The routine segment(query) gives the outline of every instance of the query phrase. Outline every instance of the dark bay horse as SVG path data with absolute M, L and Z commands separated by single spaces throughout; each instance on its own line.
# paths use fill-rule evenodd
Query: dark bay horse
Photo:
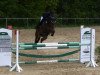
M 54 24 L 55 22 L 55 18 L 51 16 L 50 16 L 45 19 L 47 20 L 43 22 L 43 24 L 36 27 L 35 38 L 35 43 L 41 42 L 41 43 L 45 40 L 47 39 L 48 35 L 49 35 L 53 36 L 55 32 L 55 28 Z

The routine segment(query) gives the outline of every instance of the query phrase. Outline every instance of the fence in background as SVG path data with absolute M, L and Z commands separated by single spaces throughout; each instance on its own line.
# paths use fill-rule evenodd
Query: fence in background
M 33 28 L 39 23 L 40 19 L 41 18 L 0 18 L 0 28 L 4 27 L 4 28 L 8 26 L 6 25 L 11 25 L 15 28 Z M 57 18 L 56 20 L 56 24 L 54 25 L 59 26 L 63 26 L 61 27 L 70 26 L 79 26 L 83 24 L 86 25 L 100 25 L 100 18 Z

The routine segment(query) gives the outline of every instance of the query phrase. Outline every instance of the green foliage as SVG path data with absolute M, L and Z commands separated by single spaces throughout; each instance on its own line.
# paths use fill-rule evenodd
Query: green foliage
M 58 9 L 57 9 L 60 15 L 61 14 L 60 16 L 64 17 L 73 18 L 91 18 L 92 17 L 93 18 L 98 17 L 99 13 L 98 15 L 96 11 L 99 7 L 100 10 L 99 5 L 97 5 L 97 1 L 98 2 L 100 3 L 100 1 L 98 0 L 94 1 L 96 0 L 60 0 L 58 7 Z M 61 10 L 62 11 L 59 10 L 60 8 Z
M 48 5 L 50 10 L 51 8 L 55 13 L 56 17 L 59 18 L 59 17 L 62 18 L 100 18 L 100 0 L 0 0 L 0 18 L 39 18 L 37 19 L 39 20 L 35 19 L 38 20 L 33 22 L 35 22 L 34 24 L 38 24 L 36 23 L 39 21 L 40 17 L 43 13 L 44 11 L 45 13 L 45 9 Z M 81 24 L 91 24 L 89 23 L 94 24 L 99 23 L 100 25 L 99 20 L 92 20 L 90 21 L 81 19 L 79 20 L 75 19 L 77 20 L 68 19 L 70 20 L 64 19 L 57 19 L 57 24 L 59 25 L 63 24 L 64 25 L 70 26 L 68 25 L 76 25 L 74 26 Z M 0 25 L 4 24 L 4 21 L 2 21 Z M 8 24 L 13 24 L 13 22 L 9 22 Z M 30 23 L 33 27 L 33 24 L 31 22 L 30 20 L 30 22 L 29 25 Z M 21 21 L 20 20 L 19 26 L 21 22 L 22 25 Z M 26 20 L 22 21 L 23 22 Z
M 88 18 L 86 17 L 91 18 L 100 17 L 100 3 L 99 5 L 100 1 L 98 0 L 94 1 L 96 0 L 0 0 L 0 16 L 3 17 L 23 17 L 27 18 L 26 17 L 30 18 L 35 17 L 40 17 L 44 11 L 46 7 L 46 6 L 50 6 L 50 10 L 51 9 L 55 12 L 58 17 L 76 18 Z

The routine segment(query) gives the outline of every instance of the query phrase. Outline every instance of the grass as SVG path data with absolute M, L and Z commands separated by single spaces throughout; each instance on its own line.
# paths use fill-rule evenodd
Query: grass
M 96 49 L 97 61 L 98 62 L 100 62 L 100 47 L 99 45 Z

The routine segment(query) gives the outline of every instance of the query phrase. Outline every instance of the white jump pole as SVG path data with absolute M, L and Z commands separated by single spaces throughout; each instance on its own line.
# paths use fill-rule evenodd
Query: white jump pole
M 19 58 L 18 60 L 19 56 L 19 31 L 17 29 L 16 34 L 16 64 L 9 70 L 12 71 L 15 69 L 17 70 L 15 71 L 21 72 L 22 70 L 22 69 L 19 65 Z
M 88 66 L 94 67 L 98 66 L 95 61 L 95 29 L 91 29 L 91 40 L 90 53 L 90 61 L 87 65 L 86 67 L 90 67 Z

